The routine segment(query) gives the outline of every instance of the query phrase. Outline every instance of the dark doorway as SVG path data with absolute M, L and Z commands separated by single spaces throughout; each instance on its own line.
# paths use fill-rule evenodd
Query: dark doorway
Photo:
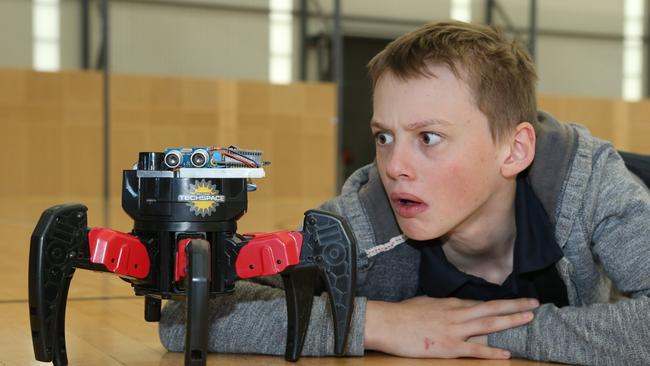
M 345 179 L 356 170 L 374 160 L 375 148 L 369 125 L 372 114 L 372 96 L 371 83 L 367 75 L 366 65 L 372 57 L 381 51 L 391 40 L 351 36 L 345 36 L 343 40 L 344 56 L 343 67 L 344 71 L 343 106 L 343 173 Z

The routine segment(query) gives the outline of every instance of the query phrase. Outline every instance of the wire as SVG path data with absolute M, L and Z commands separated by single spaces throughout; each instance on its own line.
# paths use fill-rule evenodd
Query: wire
M 237 149 L 236 147 L 232 146 L 228 149 L 228 152 L 235 154 L 250 161 L 257 167 L 259 167 L 258 163 L 253 159 L 243 154 L 239 153 L 236 151 L 230 149 Z
M 214 151 L 219 151 L 223 155 L 231 158 L 249 167 L 255 168 L 259 168 L 260 166 L 255 160 L 249 157 L 234 150 L 234 149 L 238 149 L 234 146 L 230 146 L 229 148 L 221 148 L 213 147 L 209 149 L 211 153 Z
M 255 160 L 249 157 L 230 149 L 234 148 L 232 145 L 230 148 L 222 150 L 222 152 L 226 154 L 225 155 L 237 160 L 251 167 L 257 168 L 259 165 Z M 241 157 L 240 158 L 238 158 L 230 154 L 233 154 L 239 157 Z M 247 161 L 243 161 L 241 158 L 242 158 L 246 160 Z
M 233 154 L 228 153 L 230 152 L 222 151 L 221 153 L 226 156 L 231 158 L 249 167 L 255 168 L 258 166 L 257 165 L 253 160 L 253 162 L 243 159 L 241 158 L 243 157 Z

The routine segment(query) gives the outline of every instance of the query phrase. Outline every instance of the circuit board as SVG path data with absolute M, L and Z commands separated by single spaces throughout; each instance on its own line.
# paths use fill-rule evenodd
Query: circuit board
M 191 168 L 259 168 L 269 163 L 262 161 L 262 151 L 258 150 L 247 150 L 231 146 L 227 148 L 213 147 L 168 148 L 164 150 L 164 164 L 168 169 Z

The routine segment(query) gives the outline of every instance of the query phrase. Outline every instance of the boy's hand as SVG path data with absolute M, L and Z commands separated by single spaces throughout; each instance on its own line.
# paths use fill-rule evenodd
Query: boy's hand
M 438 299 L 423 296 L 410 299 L 397 303 L 374 301 L 368 301 L 366 312 L 365 335 L 365 349 L 380 351 L 398 356 L 428 358 L 447 358 L 470 357 L 489 359 L 506 359 L 511 356 L 508 351 L 486 346 L 487 334 L 526 324 L 534 318 L 531 310 L 539 306 L 537 300 L 531 299 L 496 300 L 486 302 L 453 298 Z

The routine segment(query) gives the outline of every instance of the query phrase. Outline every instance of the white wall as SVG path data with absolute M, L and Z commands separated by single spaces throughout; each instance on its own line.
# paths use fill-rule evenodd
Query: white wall
M 264 14 L 253 14 L 195 8 L 168 7 L 121 2 L 114 5 L 112 11 L 112 68 L 123 72 L 202 76 L 217 76 L 240 79 L 267 79 L 269 51 L 268 40 L 268 16 Z
M 60 0 L 60 37 L 60 47 L 61 51 L 60 55 L 61 69 L 77 69 L 81 68 L 81 27 L 80 23 L 81 11 L 78 0 Z M 93 18 L 98 19 L 96 5 L 95 5 L 92 12 Z M 98 30 L 92 30 L 97 34 Z
M 185 6 L 164 4 L 159 0 L 111 0 L 111 67 L 114 72 L 267 80 L 269 63 L 268 16 L 263 10 L 268 8 L 268 0 L 168 0 Z M 620 97 L 622 73 L 622 41 L 610 38 L 623 37 L 623 1 L 557 0 L 539 0 L 539 31 L 537 54 L 540 79 L 539 90 L 544 94 Z M 344 19 L 343 28 L 345 34 L 393 38 L 425 22 L 448 19 L 451 0 L 342 0 Z M 31 0 L 0 0 L 0 66 L 30 68 L 32 64 Z M 61 65 L 64 70 L 80 68 L 79 0 L 61 0 Z M 528 25 L 528 0 L 498 0 L 517 29 L 525 30 Z M 95 65 L 99 47 L 100 26 L 96 1 L 91 5 L 92 25 L 91 63 Z M 311 11 L 319 9 L 326 15 L 331 15 L 333 0 L 309 0 Z M 485 0 L 472 0 L 472 12 L 475 23 L 484 21 Z M 331 20 L 313 19 L 309 23 L 310 34 L 332 27 Z M 294 76 L 298 76 L 298 23 L 296 19 L 294 45 Z M 261 11 L 246 12 L 218 9 L 225 6 L 248 7 Z M 581 35 L 605 35 L 605 40 Z M 496 17 L 497 24 L 503 24 L 503 20 Z M 396 22 L 387 22 L 382 19 L 392 19 Z M 299 0 L 294 0 L 296 10 Z
M 31 67 L 32 63 L 32 9 L 30 1 L 20 0 L 0 0 L 0 37 L 0 67 L 5 67 L 20 68 Z
M 622 55 L 623 49 L 622 42 L 574 39 L 560 39 L 553 37 L 539 37 L 538 42 L 538 58 L 537 62 L 539 79 L 538 93 L 546 95 L 577 96 L 584 96 L 620 98 L 622 94 Z
M 623 1 L 553 0 L 539 0 L 537 14 L 539 34 L 537 40 L 537 62 L 539 77 L 539 94 L 605 97 L 622 97 L 622 61 Z M 394 38 L 416 27 L 408 23 L 422 23 L 449 19 L 450 0 L 407 0 L 399 1 L 381 0 L 343 1 L 343 14 L 350 17 L 381 18 L 403 21 L 408 24 L 394 24 L 378 21 L 374 23 L 351 20 L 343 23 L 344 32 L 348 34 Z M 529 23 L 529 0 L 497 0 L 514 29 L 525 32 L 519 37 L 522 42 L 526 42 Z M 485 18 L 485 0 L 471 0 L 472 20 L 481 24 Z M 333 0 L 317 0 L 324 13 L 331 15 Z M 495 12 L 493 17 L 495 24 L 505 28 L 507 22 Z M 314 21 L 309 31 L 318 31 L 323 28 L 322 22 Z M 621 40 L 611 40 L 620 35 Z M 311 11 L 315 8 L 310 2 Z
M 622 96 L 623 59 L 622 55 L 623 49 L 622 37 L 623 31 L 623 1 L 588 1 L 538 0 L 537 17 L 539 34 L 537 40 L 536 60 L 539 77 L 538 90 L 540 94 L 554 95 L 606 97 L 618 98 Z M 530 19 L 530 1 L 520 0 L 497 0 L 516 29 L 527 31 Z M 482 22 L 485 17 L 485 2 L 473 0 L 473 21 Z M 494 20 L 496 24 L 505 26 L 505 21 L 495 13 Z M 527 42 L 527 35 L 519 37 Z M 621 40 L 611 39 L 619 35 Z
M 448 19 L 450 12 L 450 0 L 403 0 L 399 1 L 391 0 L 341 0 L 342 13 L 345 17 L 343 27 L 345 33 L 357 36 L 374 36 L 388 38 L 392 38 L 416 28 L 418 24 Z M 317 7 L 313 4 L 318 3 L 318 7 L 324 14 L 332 14 L 334 0 L 309 0 L 310 11 L 317 12 Z M 312 25 L 318 27 L 319 21 L 314 21 Z M 389 20 L 384 23 L 383 19 Z
M 221 78 L 266 80 L 268 76 L 268 16 L 263 13 L 231 11 L 213 8 L 209 5 L 240 5 L 234 0 L 189 1 L 195 6 L 168 5 L 158 2 L 112 0 L 110 8 L 110 65 L 112 71 L 125 73 L 190 76 Z M 62 68 L 67 69 L 79 68 L 81 63 L 79 10 L 78 0 L 62 0 Z M 100 45 L 101 25 L 96 3 L 91 8 L 91 66 L 96 64 Z M 246 6 L 257 8 L 267 8 L 268 0 L 246 0 Z M 188 0 L 177 0 L 179 4 Z

